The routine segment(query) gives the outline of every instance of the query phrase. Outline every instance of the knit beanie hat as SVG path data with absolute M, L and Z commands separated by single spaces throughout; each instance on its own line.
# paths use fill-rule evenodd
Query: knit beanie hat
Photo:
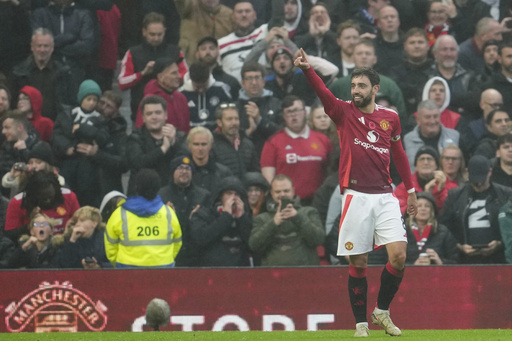
M 28 159 L 35 158 L 43 161 L 50 165 L 54 166 L 54 160 L 53 153 L 51 147 L 47 142 L 43 141 L 39 141 L 39 142 L 35 144 L 33 148 L 29 151 L 28 155 Z
M 419 157 L 424 154 L 428 154 L 432 156 L 435 160 L 437 167 L 439 167 L 439 155 L 437 151 L 433 148 L 429 146 L 425 145 L 426 146 L 422 146 L 417 152 L 415 156 L 414 165 L 416 165 Z
M 77 94 L 78 104 L 80 105 L 85 97 L 92 94 L 97 96 L 99 100 L 102 94 L 101 90 L 99 86 L 95 81 L 89 79 L 82 82 L 79 88 L 78 95 Z
M 172 161 L 171 159 L 170 168 L 171 174 L 174 174 L 174 171 L 181 165 L 187 165 L 193 168 L 193 166 L 191 160 L 188 156 L 180 155 L 182 156 L 175 157 Z

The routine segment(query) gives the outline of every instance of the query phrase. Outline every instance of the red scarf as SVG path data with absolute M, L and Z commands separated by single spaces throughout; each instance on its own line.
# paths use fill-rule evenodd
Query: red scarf
M 429 43 L 429 47 L 430 47 L 434 44 L 436 40 L 440 35 L 444 35 L 448 34 L 450 24 L 451 23 L 447 22 L 442 25 L 444 26 L 434 26 L 430 24 L 425 25 L 425 29 L 427 33 Z
M 415 238 L 417 242 L 418 249 L 421 253 L 427 241 L 431 231 L 431 224 L 426 225 L 421 235 L 421 236 L 417 225 L 413 224 L 412 228 Z

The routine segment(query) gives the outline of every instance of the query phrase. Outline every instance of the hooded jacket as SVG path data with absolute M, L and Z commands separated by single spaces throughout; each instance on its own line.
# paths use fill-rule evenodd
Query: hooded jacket
M 140 196 L 129 197 L 121 206 L 116 209 L 108 221 L 104 238 L 106 254 L 111 263 L 117 267 L 173 267 L 177 255 L 180 250 L 182 243 L 181 227 L 176 214 L 172 208 L 165 205 L 160 196 L 156 196 L 152 201 Z
M 190 114 L 187 99 L 183 94 L 177 91 L 170 93 L 166 91 L 158 85 L 157 79 L 154 79 L 148 82 L 144 90 L 144 97 L 152 95 L 156 95 L 161 97 L 167 102 L 167 123 L 174 125 L 177 129 L 186 133 L 190 130 Z M 143 123 L 142 113 L 139 106 L 137 113 L 136 122 L 136 128 L 142 127 Z
M 273 219 L 277 211 L 278 204 L 273 200 L 268 200 L 267 205 L 267 212 L 260 214 L 254 218 L 253 227 L 249 241 L 250 248 L 261 257 L 263 266 L 306 266 L 319 265 L 319 257 L 317 251 L 317 247 L 323 244 L 325 236 L 325 232 L 317 210 L 312 207 L 301 207 L 300 200 L 296 195 L 293 205 L 298 212 L 295 216 L 282 222 L 278 225 L 275 224 Z
M 461 116 L 457 113 L 448 109 L 447 109 L 450 103 L 451 98 L 451 94 L 449 86 L 445 79 L 441 77 L 436 76 L 429 79 L 425 85 L 423 89 L 422 97 L 422 101 L 430 99 L 429 98 L 430 89 L 435 81 L 441 81 L 445 89 L 445 99 L 443 104 L 439 110 L 441 113 L 440 121 L 446 128 L 455 129 L 459 121 Z
M 204 126 L 212 130 L 217 127 L 215 113 L 217 107 L 220 103 L 232 101 L 229 91 L 229 87 L 224 83 L 216 81 L 211 74 L 209 78 L 207 90 L 203 93 L 197 93 L 194 89 L 190 75 L 188 72 L 184 78 L 184 84 L 178 89 L 187 99 L 190 112 L 190 128 L 198 126 Z
M 32 108 L 32 117 L 27 117 L 34 127 L 40 134 L 40 139 L 47 142 L 50 142 L 54 123 L 51 119 L 44 117 L 41 115 L 43 104 L 43 98 L 39 90 L 31 86 L 24 86 L 19 92 L 27 95 L 30 99 L 31 104 Z
M 216 189 L 211 195 L 211 199 L 208 205 L 201 208 L 191 216 L 190 227 L 191 240 L 200 251 L 199 260 L 199 266 L 250 266 L 250 252 L 248 244 L 252 226 L 252 219 L 251 210 L 247 200 L 247 194 L 241 182 L 237 178 L 229 177 L 220 181 Z M 244 213 L 238 218 L 226 212 L 222 212 L 222 194 L 229 190 L 233 190 L 239 195 L 244 204 Z

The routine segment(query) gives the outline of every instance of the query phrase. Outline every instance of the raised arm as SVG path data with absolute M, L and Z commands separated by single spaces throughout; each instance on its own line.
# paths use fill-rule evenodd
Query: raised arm
M 308 61 L 305 53 L 301 47 L 300 51 L 300 55 L 295 59 L 294 64 L 295 66 L 300 68 L 304 73 L 314 91 L 321 101 L 325 109 L 326 113 L 331 112 L 335 105 L 338 100 L 327 88 L 319 76 L 315 72 L 312 68 Z

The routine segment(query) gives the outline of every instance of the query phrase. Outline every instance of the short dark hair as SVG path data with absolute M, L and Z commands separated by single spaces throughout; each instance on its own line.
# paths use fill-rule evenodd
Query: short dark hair
M 202 83 L 207 82 L 210 76 L 210 68 L 207 63 L 201 62 L 195 62 L 190 66 L 189 71 L 190 78 L 193 82 Z
M 293 106 L 295 101 L 300 101 L 304 107 L 305 105 L 305 104 L 304 100 L 297 96 L 293 95 L 287 95 L 282 101 L 281 105 L 281 109 L 283 110 L 289 107 Z
M 510 114 L 506 111 L 502 109 L 494 109 L 496 110 L 492 110 L 488 115 L 485 120 L 486 125 L 488 125 L 488 126 L 492 123 L 493 117 L 494 117 L 496 113 L 501 112 L 506 113 L 510 119 Z
M 512 133 L 510 132 L 507 133 L 498 137 L 497 142 L 497 148 L 499 149 L 501 145 L 505 144 L 506 143 L 512 143 Z
M 143 197 L 148 200 L 152 200 L 156 197 L 161 185 L 161 180 L 159 175 L 154 169 L 142 168 L 135 176 L 135 193 L 138 195 Z
M 145 15 L 143 19 L 142 26 L 146 30 L 148 26 L 153 23 L 160 23 L 165 26 L 165 17 L 161 14 L 154 12 L 150 12 Z
M 148 96 L 144 97 L 140 103 L 139 107 L 140 109 L 142 114 L 144 114 L 144 110 L 146 105 L 149 104 L 161 104 L 163 108 L 164 111 L 167 111 L 167 104 L 165 100 L 161 97 L 156 95 L 151 95 L 153 96 Z
M 121 95 L 117 92 L 112 90 L 105 90 L 107 91 L 103 92 L 102 97 L 104 97 L 113 102 L 114 102 L 115 105 L 118 110 L 121 107 L 122 103 L 122 99 Z
M 245 73 L 250 72 L 260 72 L 263 78 L 264 76 L 265 78 L 266 72 L 265 67 L 259 63 L 255 61 L 249 61 L 245 63 L 244 63 L 241 70 L 241 76 L 243 80 Z
M 422 28 L 417 27 L 413 27 L 406 32 L 404 39 L 404 44 L 410 37 L 417 36 L 422 36 L 428 43 L 428 36 L 426 30 Z
M 372 86 L 379 85 L 380 83 L 380 77 L 378 73 L 372 68 L 368 67 L 361 67 L 359 68 L 355 68 L 352 73 L 351 76 L 351 80 L 355 78 L 356 77 L 360 77 L 365 76 L 369 79 Z
M 499 47 L 498 52 L 501 57 L 502 54 L 502 50 L 505 48 L 512 48 L 512 42 L 510 41 L 509 41 L 502 43 Z

